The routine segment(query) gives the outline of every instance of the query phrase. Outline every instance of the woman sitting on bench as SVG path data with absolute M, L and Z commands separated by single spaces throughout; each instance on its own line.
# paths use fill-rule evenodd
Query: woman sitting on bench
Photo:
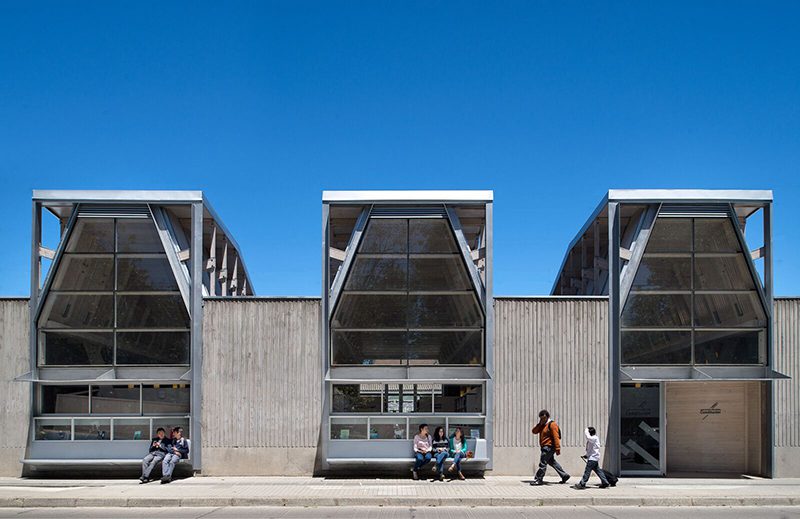
M 443 467 L 445 460 L 449 454 L 449 442 L 444 429 L 442 426 L 438 426 L 435 430 L 433 438 L 432 446 L 436 464 L 434 469 L 434 473 L 438 473 L 438 478 L 443 481 L 444 479 L 444 472 Z
M 449 453 L 453 460 L 453 464 L 448 468 L 449 472 L 457 471 L 459 479 L 464 481 L 465 477 L 461 471 L 461 461 L 467 457 L 467 444 L 460 427 L 456 427 L 452 435 L 449 440 Z

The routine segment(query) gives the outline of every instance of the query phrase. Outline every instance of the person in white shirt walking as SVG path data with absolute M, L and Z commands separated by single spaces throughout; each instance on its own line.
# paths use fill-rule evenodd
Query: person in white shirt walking
M 578 489 L 585 489 L 587 482 L 593 470 L 601 480 L 600 488 L 606 488 L 610 485 L 606 478 L 603 470 L 599 468 L 600 456 L 600 442 L 594 427 L 589 426 L 584 431 L 587 442 L 586 445 L 586 467 L 582 479 L 574 487 Z

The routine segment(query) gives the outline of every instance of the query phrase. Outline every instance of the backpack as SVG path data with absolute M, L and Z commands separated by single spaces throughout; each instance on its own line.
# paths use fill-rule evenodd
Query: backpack
M 562 436 L 561 427 L 556 423 L 557 427 L 558 435 L 558 439 L 561 440 Z M 548 424 L 548 429 L 552 430 L 551 429 L 552 425 L 550 425 L 556 422 L 552 419 Z

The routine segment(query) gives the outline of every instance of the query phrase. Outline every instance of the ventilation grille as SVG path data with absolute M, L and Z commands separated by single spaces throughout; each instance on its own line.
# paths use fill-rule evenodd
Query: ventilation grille
M 82 205 L 79 207 L 78 216 L 84 218 L 150 218 L 150 211 L 147 205 Z
M 409 207 L 397 206 L 374 206 L 370 214 L 370 218 L 442 218 L 446 217 L 446 211 L 444 205 L 437 205 L 435 206 L 413 206 Z
M 726 218 L 729 216 L 730 206 L 727 204 L 703 204 L 697 205 L 675 204 L 663 204 L 659 213 L 659 217 L 685 218 L 690 217 L 721 218 Z

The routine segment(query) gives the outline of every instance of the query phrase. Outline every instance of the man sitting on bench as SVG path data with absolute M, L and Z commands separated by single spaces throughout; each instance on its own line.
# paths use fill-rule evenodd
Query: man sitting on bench
M 164 459 L 168 452 L 172 441 L 168 438 L 165 438 L 165 428 L 159 427 L 156 432 L 156 437 L 152 439 L 148 455 L 143 458 L 142 465 L 142 474 L 140 478 L 140 484 L 151 482 L 150 475 L 155 466 Z
M 184 430 L 180 427 L 174 427 L 172 430 L 172 442 L 166 455 L 162 463 L 162 476 L 161 483 L 163 484 L 171 482 L 174 468 L 180 459 L 184 459 L 188 458 L 189 450 L 189 445 L 186 439 L 182 435 Z

